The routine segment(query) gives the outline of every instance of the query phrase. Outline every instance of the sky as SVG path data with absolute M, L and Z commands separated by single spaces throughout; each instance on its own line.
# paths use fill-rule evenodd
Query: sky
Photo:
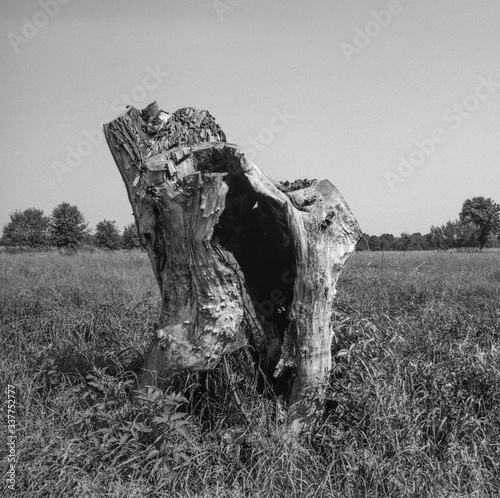
M 207 108 L 225 132 L 228 142 L 239 144 L 262 171 L 278 181 L 305 178 L 328 179 L 341 191 L 364 232 L 371 234 L 428 232 L 430 227 L 457 218 L 464 200 L 476 196 L 490 197 L 500 203 L 500 2 L 496 0 L 313 0 L 45 0 L 2 0 L 0 7 L 1 55 L 0 92 L 0 226 L 7 224 L 11 212 L 36 206 L 48 215 L 62 201 L 79 206 L 92 228 L 102 219 L 115 220 L 120 228 L 134 221 L 126 190 L 103 136 L 101 127 L 125 111 L 128 104 L 142 109 L 155 99 L 161 108 L 170 112 L 187 106 Z

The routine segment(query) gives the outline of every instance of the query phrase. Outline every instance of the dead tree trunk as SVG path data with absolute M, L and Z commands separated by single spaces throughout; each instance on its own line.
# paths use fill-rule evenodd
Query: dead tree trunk
M 289 385 L 285 395 L 291 405 L 290 422 L 295 429 L 321 409 L 321 394 L 331 368 L 331 318 L 336 282 L 360 235 L 358 224 L 337 189 L 327 181 L 274 182 L 247 160 L 241 148 L 226 142 L 224 134 L 207 110 L 188 108 L 169 114 L 159 110 L 154 102 L 142 111 L 132 108 L 104 127 L 106 139 L 125 183 L 142 242 L 146 247 L 162 295 L 162 311 L 156 336 L 147 356 L 140 383 L 165 386 L 177 371 L 212 369 L 222 356 L 249 342 L 262 371 L 277 390 Z

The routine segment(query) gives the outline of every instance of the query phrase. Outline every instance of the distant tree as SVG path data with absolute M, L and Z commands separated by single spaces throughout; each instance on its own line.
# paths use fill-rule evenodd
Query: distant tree
M 425 240 L 425 250 L 434 250 L 435 248 L 432 240 L 429 233 L 422 236 Z
M 420 232 L 414 233 L 410 236 L 411 240 L 411 246 L 414 248 L 410 250 L 427 250 L 428 248 L 428 243 L 426 238 Z
M 478 243 L 477 232 L 476 228 L 473 224 L 469 223 L 461 223 L 459 219 L 458 219 L 451 223 L 453 223 L 455 227 L 457 243 L 457 247 L 477 247 Z
M 463 224 L 471 224 L 476 227 L 480 249 L 482 250 L 486 243 L 490 234 L 494 234 L 500 231 L 500 205 L 495 202 L 490 198 L 478 197 L 466 200 L 463 204 L 460 214 L 460 222 Z
M 431 234 L 435 242 L 434 244 L 438 249 L 445 250 L 453 248 L 457 246 L 456 239 L 456 227 L 452 222 L 448 222 L 438 227 L 431 226 Z
M 477 245 L 476 230 L 474 226 L 469 223 L 463 223 L 459 220 L 449 221 L 439 227 L 431 226 L 430 233 L 426 236 L 430 248 L 443 250 L 455 248 L 470 247 Z
M 122 246 L 126 249 L 133 249 L 141 247 L 140 239 L 138 233 L 136 223 L 132 223 L 124 227 L 122 235 Z
M 397 241 L 398 250 L 407 251 L 411 243 L 410 234 L 406 232 L 402 232 L 400 236 Z
M 421 239 L 422 237 L 420 233 L 413 233 L 407 237 L 405 246 L 405 250 L 410 251 L 418 251 L 422 250 L 421 243 Z
M 380 242 L 378 237 L 374 235 L 373 235 L 369 237 L 368 241 L 370 250 L 373 251 L 380 251 L 381 249 Z
M 23 211 L 17 210 L 10 214 L 10 222 L 3 227 L 3 233 L 2 240 L 4 243 L 34 247 L 44 246 L 48 240 L 49 227 L 50 219 L 44 215 L 43 211 L 35 208 L 29 208 Z
M 391 245 L 392 246 L 392 250 L 397 251 L 402 251 L 406 250 L 404 244 L 404 239 L 401 237 L 395 237 L 395 238 Z
M 51 216 L 50 229 L 50 235 L 52 244 L 59 248 L 63 248 L 76 249 L 82 242 L 85 236 L 88 232 L 88 226 L 83 215 L 78 208 L 67 203 L 63 202 L 54 209 Z
M 381 250 L 386 251 L 394 250 L 394 243 L 395 237 L 391 234 L 383 233 L 379 238 Z
M 96 229 L 94 238 L 95 246 L 106 249 L 113 250 L 119 249 L 121 241 L 120 234 L 115 221 L 103 220 L 96 225 Z
M 429 244 L 433 249 L 437 249 L 438 250 L 443 249 L 443 245 L 442 234 L 441 228 L 432 225 L 430 228 L 430 231 L 428 235 Z
M 498 234 L 490 234 L 487 241 L 485 245 L 485 247 L 497 248 L 500 247 L 500 232 L 496 233 Z

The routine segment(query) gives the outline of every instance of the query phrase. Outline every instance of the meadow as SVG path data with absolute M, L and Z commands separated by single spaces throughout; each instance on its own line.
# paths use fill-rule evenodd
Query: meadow
M 256 394 L 252 366 L 244 349 L 232 354 L 212 372 L 188 375 L 179 380 L 176 392 L 166 394 L 150 389 L 135 397 L 129 395 L 159 314 L 159 293 L 145 252 L 125 252 L 0 254 L 0 315 L 2 416 L 6 422 L 8 385 L 16 387 L 16 487 L 18 496 L 29 497 L 364 497 L 496 497 L 500 495 L 500 252 L 466 253 L 355 253 L 339 280 L 335 317 L 334 369 L 331 374 L 325 418 L 294 446 L 283 435 L 283 419 L 275 399 Z M 2 469 L 7 469 L 7 425 L 1 424 Z M 6 497 L 11 493 L 4 480 L 0 486 Z

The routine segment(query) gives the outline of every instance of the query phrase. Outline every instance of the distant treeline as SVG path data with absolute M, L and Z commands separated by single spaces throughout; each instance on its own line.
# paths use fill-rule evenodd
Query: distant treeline
M 3 228 L 0 246 L 31 248 L 51 247 L 75 250 L 84 246 L 101 248 L 110 250 L 142 248 L 142 244 L 135 223 L 125 226 L 121 232 L 115 221 L 105 219 L 99 222 L 94 229 L 89 228 L 84 216 L 77 206 L 64 202 L 54 208 L 50 216 L 46 216 L 41 209 L 30 208 L 23 211 L 17 210 L 10 214 L 10 220 Z M 437 227 L 431 226 L 429 234 L 415 233 L 411 234 L 405 233 L 398 237 L 387 233 L 377 236 L 364 233 L 355 249 L 359 251 L 405 251 L 442 250 L 479 247 L 479 249 L 500 247 L 500 205 L 489 198 L 475 197 L 464 202 L 458 219 Z M 298 188 L 307 188 L 310 182 L 305 179 L 292 183 L 282 182 L 282 190 L 286 192 Z
M 364 234 L 357 245 L 356 250 L 361 251 L 365 250 L 378 251 L 406 251 L 443 250 L 478 247 L 481 249 L 491 247 L 500 247 L 499 237 L 500 233 L 500 205 L 490 198 L 476 197 L 466 200 L 463 204 L 457 220 L 448 222 L 440 226 L 431 226 L 429 233 L 424 235 L 418 232 L 412 234 L 402 233 L 400 237 L 396 237 L 391 234 L 383 234 L 379 236 Z
M 126 249 L 134 249 L 142 247 L 135 223 L 128 224 L 121 233 L 115 221 L 104 219 L 97 224 L 94 230 L 89 228 L 84 216 L 78 208 L 67 203 L 63 202 L 55 208 L 50 216 L 45 216 L 42 210 L 34 208 L 30 208 L 23 211 L 17 210 L 10 214 L 10 220 L 3 228 L 0 246 L 21 249 L 42 249 L 51 248 L 75 250 L 85 247 L 90 248 L 96 247 L 109 250 Z
M 391 234 L 386 233 L 379 236 L 363 233 L 363 237 L 359 241 L 356 247 L 356 251 L 414 251 L 437 250 L 444 250 L 464 248 L 479 248 L 480 244 L 477 230 L 473 225 L 467 224 L 461 224 L 459 220 L 448 222 L 442 226 L 436 227 L 432 226 L 429 233 L 423 235 L 419 232 L 411 234 L 403 233 L 398 237 Z M 489 234 L 484 248 L 495 248 L 500 247 L 500 240 L 498 234 Z

